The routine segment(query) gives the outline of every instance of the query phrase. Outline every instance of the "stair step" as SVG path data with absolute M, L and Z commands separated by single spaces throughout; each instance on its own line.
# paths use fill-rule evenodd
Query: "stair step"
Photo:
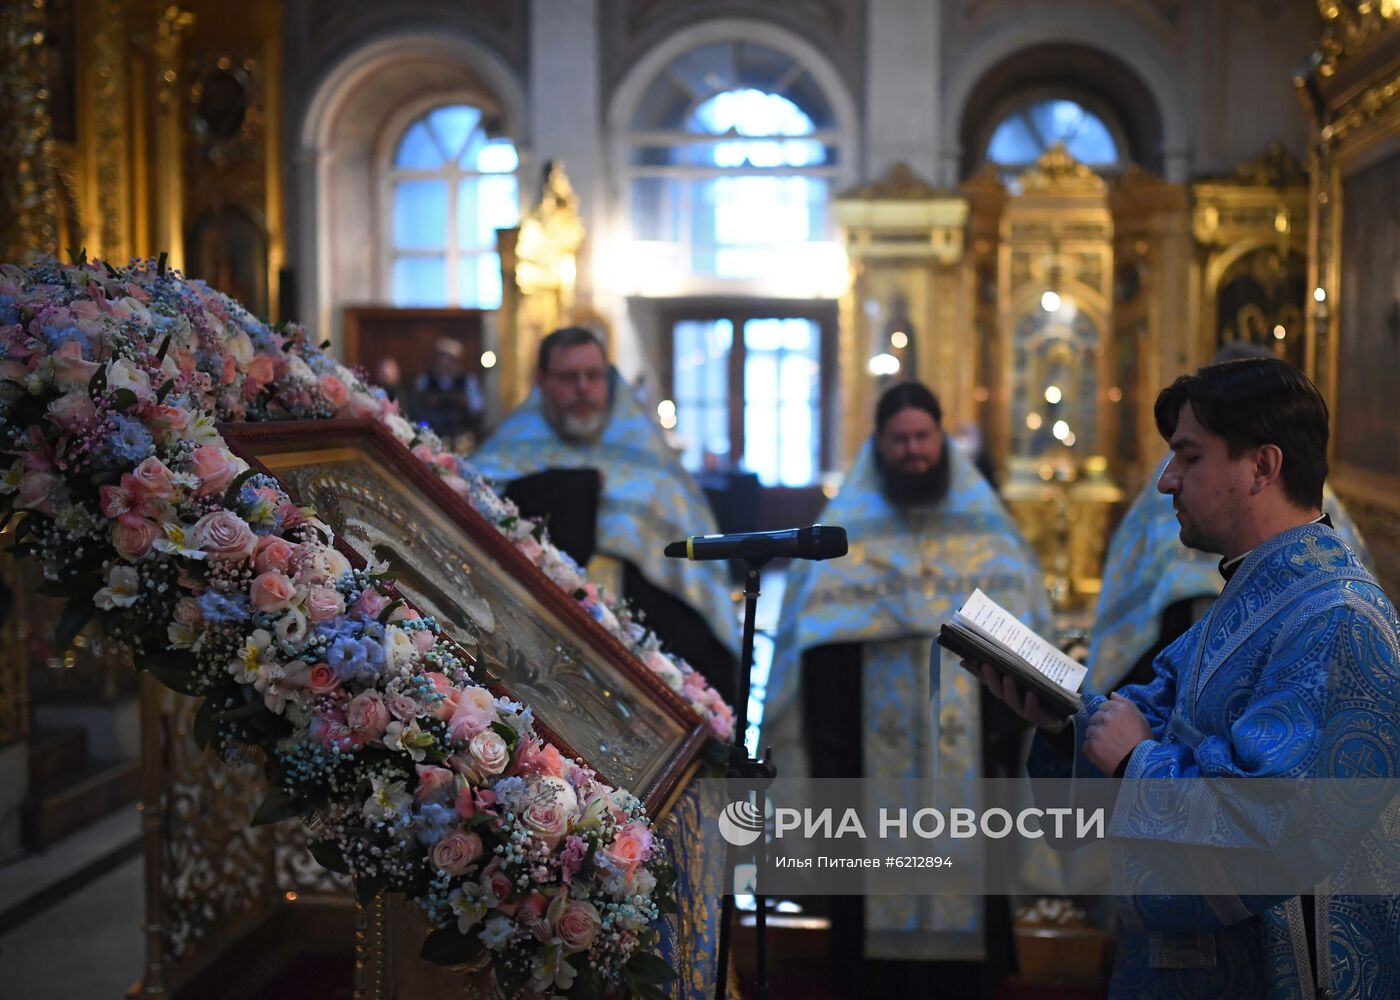
M 86 732 L 82 727 L 72 726 L 36 730 L 29 740 L 29 773 L 30 788 L 46 788 L 64 780 L 64 776 L 80 772 L 87 764 L 87 743 Z
M 64 837 L 139 798 L 141 791 L 141 769 L 138 761 L 101 762 L 97 761 L 80 770 L 72 782 L 45 790 L 39 785 L 31 784 L 31 798 L 26 807 L 23 839 L 26 848 L 32 851 L 43 851 Z

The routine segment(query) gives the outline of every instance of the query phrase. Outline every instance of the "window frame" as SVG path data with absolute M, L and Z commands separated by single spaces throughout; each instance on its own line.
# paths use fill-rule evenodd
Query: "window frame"
M 834 402 L 840 385 L 836 369 L 838 356 L 838 304 L 835 300 L 771 298 L 698 297 L 666 300 L 656 312 L 660 345 L 660 364 L 666 398 L 675 401 L 674 328 L 678 322 L 730 320 L 735 331 L 727 361 L 727 411 L 731 469 L 738 471 L 745 455 L 744 409 L 745 323 L 758 319 L 807 319 L 817 326 L 819 341 L 818 361 L 820 366 L 817 404 L 819 435 L 817 454 L 818 466 L 813 482 L 804 486 L 764 485 L 763 489 L 799 489 L 820 486 L 823 473 L 831 468 L 835 452 L 837 412 Z
M 496 102 L 482 92 L 456 90 L 427 95 L 405 105 L 385 121 L 375 150 L 373 188 L 376 203 L 373 214 L 376 271 L 373 284 L 377 300 L 397 308 L 483 309 L 493 313 L 500 305 L 487 308 L 476 304 L 462 304 L 459 297 L 454 297 L 458 282 L 457 267 L 462 259 L 493 253 L 499 258 L 499 246 L 464 252 L 458 243 L 456 206 L 460 181 L 467 177 L 512 176 L 516 183 L 516 208 L 517 226 L 525 211 L 522 180 L 526 176 L 527 166 L 520 139 L 508 129 L 502 129 L 498 137 L 509 139 L 518 157 L 515 171 L 496 173 L 472 173 L 445 163 L 439 175 L 422 171 L 423 179 L 441 177 L 447 184 L 447 240 L 440 255 L 444 258 L 446 283 L 444 302 L 440 305 L 401 304 L 394 302 L 393 291 L 394 262 L 400 256 L 439 257 L 433 250 L 399 252 L 394 240 L 394 187 L 401 174 L 394 162 L 397 151 L 408 131 L 415 123 L 437 109 L 457 105 L 468 105 L 480 110 L 483 119 L 501 114 Z
M 1110 104 L 1091 92 L 1073 86 L 1038 86 L 1019 90 L 995 103 L 986 119 L 987 123 L 977 135 L 978 163 L 991 165 L 1001 172 L 1019 173 L 1035 163 L 1006 164 L 990 159 L 989 150 L 992 139 L 1001 125 L 1015 114 L 1029 110 L 1033 106 L 1055 100 L 1071 101 L 1096 117 L 1105 127 L 1116 146 L 1118 155 L 1114 163 L 1107 165 L 1089 164 L 1096 173 L 1112 176 L 1123 172 L 1134 160 L 1132 146 L 1118 114 Z

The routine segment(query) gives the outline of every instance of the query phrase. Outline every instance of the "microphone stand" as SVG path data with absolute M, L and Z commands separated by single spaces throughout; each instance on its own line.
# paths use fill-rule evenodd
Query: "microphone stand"
M 740 661 L 736 666 L 736 686 L 738 738 L 731 748 L 726 777 L 754 783 L 757 814 L 766 831 L 766 787 L 777 775 L 768 749 L 761 760 L 748 754 L 744 738 L 752 673 L 757 599 L 760 593 L 760 570 L 769 561 L 766 557 L 746 559 L 745 602 Z M 735 901 L 731 864 L 726 864 L 726 874 L 730 879 L 729 891 L 723 895 L 718 946 L 716 1000 L 726 1000 Z M 766 1000 L 768 993 L 766 961 L 766 896 L 756 893 L 755 943 L 756 973 L 754 996 L 759 1000 Z M 761 870 L 766 860 L 765 836 L 760 836 L 756 843 L 756 870 Z M 726 855 L 733 854 L 727 847 Z

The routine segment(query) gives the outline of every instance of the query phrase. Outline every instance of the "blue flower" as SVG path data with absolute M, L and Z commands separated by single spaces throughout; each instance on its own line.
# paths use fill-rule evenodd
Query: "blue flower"
M 63 344 L 73 341 L 79 344 L 85 357 L 91 354 L 90 336 L 71 324 L 63 327 L 52 325 L 44 326 L 41 331 L 44 339 L 51 350 L 56 352 Z
M 208 591 L 196 598 L 204 619 L 211 623 L 236 622 L 246 620 L 249 616 L 246 594 L 237 593 L 229 597 L 214 591 Z
M 127 462 L 135 464 L 152 454 L 154 447 L 152 436 L 140 421 L 129 418 L 123 415 L 114 415 L 112 419 L 117 427 L 117 431 L 109 443 L 109 449 L 112 455 Z
M 348 635 L 343 635 L 333 641 L 326 653 L 326 662 L 340 678 L 352 678 L 358 673 L 359 661 L 362 655 L 362 644 L 356 639 Z

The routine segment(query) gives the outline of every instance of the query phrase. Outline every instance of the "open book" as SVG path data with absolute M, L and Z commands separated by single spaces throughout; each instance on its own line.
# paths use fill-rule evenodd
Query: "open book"
M 1083 705 L 1079 690 L 1087 671 L 1085 667 L 1066 655 L 984 594 L 977 588 L 952 619 L 941 627 L 938 643 L 963 658 L 991 664 L 998 672 L 1011 675 L 1022 686 L 1035 692 L 1041 705 L 1050 711 L 1066 715 L 1075 714 Z

